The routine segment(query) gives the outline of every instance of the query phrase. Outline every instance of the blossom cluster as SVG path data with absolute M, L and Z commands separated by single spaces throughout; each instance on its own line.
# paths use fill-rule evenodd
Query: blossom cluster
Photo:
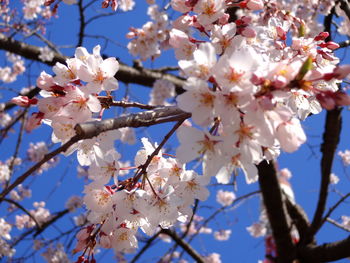
M 169 23 L 168 19 L 168 15 L 164 12 L 160 12 L 157 5 L 153 5 L 148 8 L 148 14 L 152 19 L 154 21 L 150 21 L 143 25 L 143 27 L 139 29 L 135 28 L 131 28 L 129 33 L 127 34 L 127 38 L 133 39 L 128 43 L 128 48 L 130 53 L 135 56 L 139 56 L 143 60 L 150 58 L 154 59 L 161 54 L 161 50 L 166 44 Z
M 6 57 L 8 61 L 12 63 L 12 67 L 7 66 L 0 68 L 0 79 L 2 82 L 9 83 L 16 81 L 18 75 L 19 75 L 23 74 L 25 70 L 24 61 L 20 56 L 15 55 L 8 52 L 6 52 Z
M 157 231 L 159 226 L 163 228 L 169 228 L 177 222 L 185 222 L 192 214 L 191 207 L 195 199 L 205 200 L 209 194 L 206 188 L 210 178 L 199 175 L 192 170 L 186 170 L 184 165 L 173 158 L 165 158 L 160 151 L 151 161 L 142 176 L 142 182 L 131 180 L 119 182 L 115 179 L 113 185 L 106 185 L 98 179 L 90 178 L 94 181 L 85 187 L 84 203 L 89 211 L 88 220 L 92 224 L 80 231 L 77 236 L 78 243 L 74 251 L 79 251 L 96 243 L 95 238 L 100 246 L 104 248 L 114 248 L 115 251 L 130 252 L 137 248 L 137 240 L 135 236 L 139 228 L 147 235 L 152 235 Z M 135 157 L 135 167 L 141 168 L 156 148 L 144 137 L 142 140 L 144 148 L 138 151 Z
M 312 30 L 306 35 L 300 32 L 305 24 L 302 19 L 282 10 L 276 4 L 266 4 L 264 12 L 243 15 L 234 22 L 229 22 L 229 18 L 225 11 L 228 6 L 224 0 L 213 1 L 205 0 L 187 2 L 172 0 L 171 4 L 174 9 L 184 13 L 178 19 L 170 33 L 169 43 L 173 46 L 183 74 L 188 78 L 184 88 L 186 92 L 177 97 L 178 106 L 185 111 L 190 112 L 196 125 L 203 127 L 203 131 L 193 127 L 183 127 L 178 130 L 180 145 L 176 154 L 181 162 L 186 163 L 199 157 L 203 159 L 203 172 L 205 176 L 216 176 L 219 183 L 228 183 L 233 170 L 238 168 L 242 169 L 249 184 L 257 180 L 257 165 L 263 160 L 272 160 L 277 158 L 281 149 L 287 152 L 294 152 L 307 139 L 300 122 L 310 114 L 318 114 L 322 108 L 331 109 L 337 106 L 350 104 L 350 98 L 338 89 L 337 83 L 350 72 L 348 66 L 337 66 L 339 60 L 332 51 L 340 46 L 335 42 L 325 41 L 329 33 Z M 263 1 L 253 1 L 255 5 L 246 5 L 247 9 L 256 10 L 264 7 Z M 209 37 L 204 40 L 195 35 L 196 30 Z

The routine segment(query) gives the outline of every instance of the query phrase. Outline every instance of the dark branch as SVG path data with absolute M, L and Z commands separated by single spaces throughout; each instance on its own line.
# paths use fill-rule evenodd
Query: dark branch
M 311 246 L 300 248 L 298 251 L 298 255 L 302 262 L 314 262 L 312 263 L 321 262 L 329 262 L 338 260 L 350 257 L 350 236 L 343 240 L 331 243 L 326 243 L 322 245 L 318 246 Z
M 293 243 L 290 231 L 290 226 L 288 223 L 287 214 L 287 210 L 283 200 L 282 194 L 277 176 L 276 170 L 272 161 L 268 162 L 264 160 L 258 165 L 259 179 L 259 183 L 261 190 L 264 203 L 273 234 L 273 237 L 276 243 L 278 257 L 276 262 L 283 263 L 292 263 L 296 256 L 296 249 Z
M 164 229 L 160 232 L 167 235 L 170 237 L 181 247 L 195 260 L 200 263 L 204 263 L 204 261 L 197 251 L 196 251 L 186 242 L 178 236 L 175 232 L 168 229 Z
M 350 9 L 349 4 L 347 0 L 341 0 L 339 1 L 340 3 L 340 8 L 344 11 L 350 21 Z
M 318 202 L 316 211 L 313 218 L 309 235 L 309 238 L 312 239 L 314 235 L 319 229 L 322 224 L 322 219 L 325 208 L 328 195 L 328 188 L 330 181 L 330 175 L 332 170 L 332 166 L 335 152 L 338 144 L 341 128 L 341 108 L 338 108 L 327 112 L 326 120 L 325 129 L 323 136 L 323 142 L 321 146 L 322 157 L 321 162 L 321 182 Z
M 300 238 L 300 243 L 304 243 L 304 241 L 307 237 L 307 234 L 309 230 L 310 224 L 309 220 L 306 213 L 305 212 L 302 207 L 301 207 L 297 204 L 292 203 L 288 198 L 285 198 L 288 213 L 291 218 L 293 223 L 296 227 L 298 231 Z M 311 243 L 315 243 L 314 239 Z
M 84 37 L 86 24 L 85 19 L 85 17 L 83 5 L 83 0 L 79 0 L 78 4 L 77 4 L 79 12 L 80 22 L 79 32 L 78 36 L 78 40 L 77 47 L 82 46 L 83 44 Z

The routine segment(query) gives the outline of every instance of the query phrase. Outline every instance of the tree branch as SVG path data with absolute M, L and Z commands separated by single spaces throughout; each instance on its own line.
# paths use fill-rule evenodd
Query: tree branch
M 305 212 L 302 207 L 297 204 L 292 203 L 288 198 L 285 198 L 287 210 L 289 215 L 290 216 L 298 231 L 300 238 L 300 243 L 304 244 L 304 240 L 307 238 L 307 234 L 309 231 L 310 223 L 306 213 Z M 312 243 L 316 243 L 313 239 Z
M 26 214 L 33 220 L 39 230 L 40 226 L 41 227 L 39 223 L 37 221 L 35 217 L 26 209 L 20 204 L 17 202 L 11 199 L 6 198 L 2 199 L 6 202 L 7 202 L 14 205 L 21 210 Z
M 170 237 L 181 247 L 195 260 L 200 263 L 204 263 L 204 261 L 197 251 L 196 251 L 186 242 L 178 236 L 175 232 L 168 229 L 162 229 L 161 233 L 168 235 Z
M 287 210 L 282 198 L 282 194 L 277 176 L 276 170 L 272 161 L 266 162 L 268 161 L 264 160 L 257 166 L 259 174 L 259 183 L 261 190 L 264 203 L 272 230 L 274 241 L 275 239 L 277 250 L 277 256 L 278 254 L 277 262 L 282 263 L 292 263 L 295 258 L 296 260 L 296 249 L 293 243 L 290 231 L 290 226 L 288 222 L 287 215 Z
M 147 250 L 158 237 L 161 232 L 162 231 L 158 231 L 157 233 L 152 236 L 152 237 L 147 240 L 145 245 L 142 248 L 133 258 L 130 262 L 131 263 L 135 263 L 143 254 L 143 253 L 147 251 Z
M 350 232 L 350 229 L 342 224 L 337 222 L 337 221 L 334 220 L 330 218 L 327 218 L 326 221 L 341 229 L 345 231 Z
M 82 46 L 84 38 L 84 33 L 86 24 L 85 21 L 85 17 L 83 5 L 83 0 L 79 0 L 77 6 L 78 6 L 80 21 L 80 25 L 79 29 L 78 40 L 77 47 Z
M 347 0 L 341 0 L 339 1 L 340 3 L 340 8 L 344 11 L 350 21 L 350 9 L 349 4 Z
M 339 200 L 338 201 L 335 205 L 332 206 L 324 217 L 321 222 L 321 227 L 322 225 L 330 216 L 334 210 L 350 196 L 350 193 L 348 193 Z
M 145 127 L 157 124 L 168 122 L 177 121 L 191 117 L 191 113 L 187 113 L 174 106 L 167 107 L 162 107 L 152 110 L 124 116 L 112 119 L 108 119 L 100 121 L 95 121 L 77 124 L 75 128 L 76 132 L 80 137 L 82 139 L 92 138 L 92 137 L 96 136 L 102 132 L 117 129 L 124 127 L 131 127 L 135 128 L 140 127 Z
M 106 119 L 108 120 L 89 122 L 75 125 L 75 129 L 77 134 L 74 136 L 67 142 L 55 150 L 45 155 L 42 160 L 35 164 L 13 182 L 10 186 L 3 190 L 0 196 L 0 204 L 4 197 L 12 190 L 24 181 L 28 177 L 45 163 L 60 153 L 64 152 L 72 145 L 80 140 L 92 138 L 106 131 L 127 127 L 144 127 L 162 123 L 183 120 L 189 118 L 191 114 L 185 112 L 174 106 L 170 107 L 164 107 L 149 111 L 131 114 L 113 119 Z
M 342 119 L 341 118 L 341 108 L 338 108 L 327 112 L 326 120 L 325 129 L 323 136 L 323 142 L 321 146 L 322 157 L 321 162 L 321 182 L 318 202 L 317 206 L 312 222 L 310 230 L 309 236 L 310 240 L 319 229 L 322 224 L 322 219 L 325 208 L 328 195 L 328 188 L 330 181 L 330 173 L 331 173 L 334 156 L 339 140 Z
M 306 247 L 299 248 L 298 253 L 299 258 L 304 262 L 327 262 L 334 261 L 350 257 L 350 236 L 345 239 L 336 242 L 330 243 L 326 243 L 322 245 L 318 246 L 312 246 L 310 245 Z

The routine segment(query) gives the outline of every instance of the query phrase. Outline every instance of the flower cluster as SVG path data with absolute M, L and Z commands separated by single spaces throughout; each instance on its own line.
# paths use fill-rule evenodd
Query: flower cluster
M 139 29 L 135 28 L 131 28 L 129 33 L 127 35 L 128 38 L 132 39 L 127 46 L 131 54 L 135 56 L 139 56 L 143 60 L 150 58 L 154 59 L 160 55 L 162 46 L 165 42 L 167 38 L 168 33 L 168 26 L 169 24 L 168 19 L 168 15 L 164 12 L 160 12 L 157 5 L 153 5 L 148 8 L 148 14 L 152 19 L 154 21 L 147 22 L 143 27 Z
M 324 41 L 329 36 L 325 31 L 311 36 L 299 36 L 303 21 L 279 9 L 278 5 L 270 4 L 260 15 L 253 13 L 249 16 L 242 16 L 234 22 L 229 22 L 227 15 L 224 11 L 228 7 L 224 1 L 203 0 L 187 2 L 171 0 L 174 9 L 184 13 L 180 18 L 183 23 L 176 23 L 170 34 L 170 43 L 174 48 L 183 74 L 188 77 L 184 88 L 186 92 L 177 97 L 178 106 L 185 111 L 190 112 L 196 125 L 203 127 L 203 131 L 190 127 L 181 127 L 178 132 L 178 137 L 181 144 L 177 150 L 177 156 L 181 162 L 186 163 L 199 157 L 203 159 L 203 172 L 205 176 L 217 176 L 218 183 L 228 183 L 232 172 L 241 167 L 249 184 L 257 180 L 257 165 L 263 160 L 274 160 L 280 153 L 280 149 L 290 153 L 296 150 L 305 142 L 306 137 L 300 122 L 310 114 L 319 113 L 322 108 L 331 109 L 339 105 L 349 105 L 350 99 L 346 94 L 338 90 L 337 84 L 341 78 L 349 74 L 349 69 L 337 66 L 338 60 L 331 51 L 339 47 L 336 43 Z M 244 8 L 256 10 L 265 7 L 253 1 Z M 196 39 L 195 30 L 208 36 L 208 40 Z M 210 132 L 204 130 L 209 126 Z
M 135 166 L 140 170 L 145 169 L 144 173 L 140 173 L 142 183 L 138 182 L 137 175 L 132 179 L 119 182 L 115 177 L 113 185 L 105 185 L 106 181 L 93 178 L 93 182 L 85 187 L 84 203 L 89 211 L 88 220 L 92 224 L 80 231 L 77 236 L 78 243 L 74 251 L 80 251 L 96 242 L 103 248 L 114 248 L 115 251 L 130 252 L 137 247 L 136 233 L 140 228 L 147 236 L 155 233 L 159 226 L 163 228 L 169 228 L 177 222 L 185 222 L 192 214 L 191 207 L 195 199 L 205 200 L 210 192 L 205 188 L 210 178 L 199 175 L 192 170 L 186 170 L 184 165 L 173 158 L 164 158 L 161 152 L 152 158 L 147 168 L 143 168 L 150 155 L 154 152 L 155 147 L 144 137 L 142 141 L 144 146 L 135 156 Z M 116 172 L 113 168 L 108 171 Z M 101 165 L 102 168 L 108 165 Z
M 20 56 L 15 55 L 8 52 L 6 52 L 6 57 L 8 61 L 12 63 L 12 67 L 7 66 L 2 68 L 0 68 L 0 79 L 2 82 L 9 83 L 16 81 L 18 75 L 19 75 L 23 74 L 25 70 L 24 61 Z
M 54 142 L 65 142 L 71 138 L 75 133 L 73 128 L 78 123 L 88 121 L 93 119 L 93 114 L 101 113 L 101 105 L 96 95 L 103 91 L 109 92 L 118 88 L 118 83 L 114 76 L 120 66 L 115 58 L 111 58 L 103 59 L 100 54 L 100 46 L 96 46 L 93 51 L 93 54 L 88 53 L 86 49 L 81 47 L 76 49 L 75 57 L 67 60 L 65 65 L 58 63 L 53 67 L 54 77 L 49 74 L 42 72 L 37 80 L 37 86 L 42 89 L 41 95 L 44 97 L 38 100 L 30 100 L 22 96 L 12 101 L 21 106 L 29 106 L 37 103 L 40 112 L 33 113 L 26 124 L 26 130 L 29 131 L 39 126 L 43 120 L 52 126 L 53 130 L 53 134 L 52 138 Z M 87 83 L 84 86 L 83 82 Z
M 10 232 L 12 228 L 10 224 L 6 222 L 3 218 L 0 218 L 0 257 L 4 257 L 5 256 L 10 257 L 15 253 L 15 249 L 11 247 L 9 243 L 6 242 L 6 240 L 10 240 L 11 239 L 11 235 L 8 233 Z
M 35 226 L 37 224 L 41 225 L 47 221 L 51 218 L 51 215 L 48 209 L 45 208 L 45 202 L 41 201 L 43 202 L 34 202 L 33 205 L 35 209 L 29 211 L 32 217 L 35 218 L 36 222 L 28 215 L 26 214 L 20 215 L 16 215 L 15 219 L 16 223 L 15 223 L 17 228 L 20 229 L 27 228 L 31 228 Z

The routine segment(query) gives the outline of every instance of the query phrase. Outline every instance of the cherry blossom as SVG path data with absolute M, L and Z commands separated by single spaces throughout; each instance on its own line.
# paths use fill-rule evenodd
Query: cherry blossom
M 223 206 L 227 206 L 231 205 L 233 201 L 234 201 L 236 197 L 234 193 L 229 191 L 224 191 L 220 189 L 217 193 L 216 198 L 217 202 Z

